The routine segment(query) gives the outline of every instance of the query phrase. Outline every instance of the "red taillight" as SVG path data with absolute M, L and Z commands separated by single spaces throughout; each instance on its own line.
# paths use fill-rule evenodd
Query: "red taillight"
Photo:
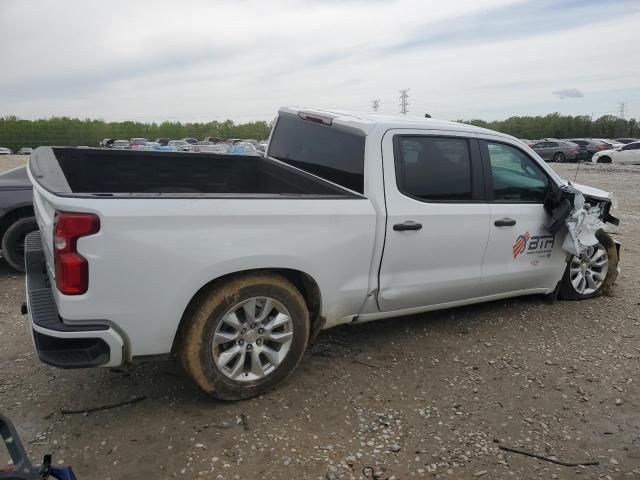
M 97 233 L 100 229 L 100 221 L 98 215 L 87 213 L 61 212 L 57 211 L 54 218 L 54 229 L 53 244 L 56 284 L 58 290 L 65 295 L 80 295 L 86 293 L 89 279 L 88 264 L 87 260 L 77 252 L 77 240 L 81 237 Z

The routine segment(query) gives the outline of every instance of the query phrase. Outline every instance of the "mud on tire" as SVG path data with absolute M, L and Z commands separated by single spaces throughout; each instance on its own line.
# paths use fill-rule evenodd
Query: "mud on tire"
M 561 281 L 559 292 L 559 297 L 564 300 L 584 300 L 608 294 L 617 277 L 618 271 L 618 252 L 615 244 L 612 238 L 603 230 L 599 230 L 596 234 L 599 243 L 606 251 L 608 259 L 608 264 L 607 271 L 604 282 L 596 291 L 588 293 L 581 293 L 572 285 L 570 268 L 572 257 L 569 260 L 563 277 Z
M 254 273 L 232 277 L 227 281 L 216 282 L 197 295 L 185 313 L 179 335 L 178 352 L 182 365 L 198 386 L 207 393 L 224 400 L 241 400 L 262 394 L 272 389 L 284 381 L 294 370 L 300 361 L 306 348 L 310 325 L 308 309 L 303 297 L 296 287 L 279 275 L 266 273 Z M 286 309 L 290 315 L 290 330 L 293 334 L 284 357 L 278 365 L 261 378 L 242 380 L 232 378 L 217 365 L 219 357 L 218 346 L 214 346 L 214 337 L 222 331 L 220 326 L 227 328 L 228 313 L 244 301 L 250 301 L 254 298 L 269 298 Z M 235 349 L 240 340 L 234 340 L 231 344 Z M 246 349 L 251 340 L 242 342 Z

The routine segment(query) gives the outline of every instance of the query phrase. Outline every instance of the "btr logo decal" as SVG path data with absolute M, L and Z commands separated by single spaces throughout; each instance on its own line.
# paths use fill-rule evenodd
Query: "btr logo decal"
M 515 259 L 526 251 L 526 255 L 533 255 L 542 254 L 543 257 L 550 257 L 554 244 L 554 235 L 538 235 L 530 236 L 529 232 L 526 232 L 525 234 L 518 236 L 512 247 L 513 258 Z
M 529 232 L 527 232 L 523 235 L 520 235 L 516 240 L 516 241 L 513 246 L 513 255 L 514 259 L 518 257 L 521 253 L 523 253 L 526 247 L 527 241 L 528 241 L 530 237 Z

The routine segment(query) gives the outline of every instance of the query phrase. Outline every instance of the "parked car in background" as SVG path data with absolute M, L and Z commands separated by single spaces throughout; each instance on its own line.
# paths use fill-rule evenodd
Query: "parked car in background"
M 607 163 L 630 164 L 640 164 L 640 142 L 629 143 L 615 149 L 601 151 L 595 154 L 592 158 L 592 163 Z
M 222 141 L 220 138 L 216 137 L 208 137 L 210 136 L 206 137 L 202 140 L 205 141 L 211 142 L 214 144 L 222 143 Z
M 198 143 L 198 141 L 196 138 L 188 137 L 187 138 L 183 138 L 182 140 L 189 144 L 194 145 Z
M 99 141 L 99 146 L 103 147 L 104 148 L 111 148 L 113 143 L 116 139 L 110 138 L 104 138 L 100 143 Z
M 221 144 L 215 144 L 211 142 L 206 143 L 202 143 L 192 146 L 191 151 L 197 153 L 209 153 L 224 154 L 228 153 L 228 152 L 231 147 L 228 145 L 223 143 Z
M 260 156 L 263 154 L 259 152 L 253 144 L 249 142 L 240 141 L 231 146 L 228 151 L 229 154 L 240 155 L 256 156 Z
M 9 155 L 13 154 L 12 150 L 8 148 L 4 147 L 0 147 L 0 155 Z
M 615 140 L 609 139 L 596 139 L 599 140 L 610 146 L 610 147 L 614 149 L 622 146 L 626 144 L 619 142 Z
M 126 140 L 114 140 L 111 144 L 111 148 L 116 149 L 122 150 L 123 149 L 130 149 L 130 141 Z
M 184 140 L 169 140 L 168 145 L 175 149 L 177 151 L 190 151 L 192 147 L 190 143 L 189 143 Z
M 21 147 L 18 152 L 18 155 L 29 155 L 32 153 L 33 149 L 34 148 L 28 147 Z
M 234 145 L 234 144 L 242 141 L 242 139 L 232 138 L 228 139 L 225 141 L 230 145 Z
M 148 142 L 145 147 L 145 150 L 155 151 L 174 152 L 176 151 L 175 147 L 171 145 L 165 144 L 163 144 L 159 142 Z
M 141 145 L 137 146 L 136 150 L 149 151 L 153 151 L 156 147 L 160 147 L 160 144 L 157 142 L 148 142 L 143 145 Z
M 24 242 L 27 234 L 37 230 L 37 224 L 34 217 L 32 191 L 32 186 L 27 174 L 27 167 L 22 166 L 0 174 L 0 250 L 4 258 L 10 266 L 19 271 L 24 271 Z
M 149 141 L 148 139 L 141 137 L 137 137 L 135 138 L 131 138 L 129 142 L 129 147 L 133 149 L 137 149 L 146 145 Z
M 577 161 L 586 158 L 586 151 L 581 150 L 580 146 L 574 143 L 558 140 L 550 141 L 544 140 L 531 145 L 531 148 L 542 158 L 546 161 L 552 161 L 560 163 L 567 161 Z
M 599 140 L 590 138 L 578 138 L 574 139 L 567 139 L 565 140 L 576 144 L 585 147 L 588 153 L 589 159 L 596 153 L 600 151 L 609 149 L 609 145 Z
M 162 145 L 168 145 L 168 144 L 170 140 L 169 138 L 160 137 L 162 138 L 158 138 L 154 141 Z
M 618 142 L 625 144 L 633 143 L 638 141 L 638 139 L 632 138 L 617 138 L 619 139 L 614 139 Z

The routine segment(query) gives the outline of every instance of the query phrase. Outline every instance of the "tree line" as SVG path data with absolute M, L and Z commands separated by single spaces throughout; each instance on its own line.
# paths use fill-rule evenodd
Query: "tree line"
M 260 121 L 238 124 L 229 119 L 222 122 L 214 121 L 203 123 L 187 123 L 177 122 L 147 123 L 131 121 L 115 122 L 106 122 L 102 120 L 81 119 L 64 117 L 54 117 L 46 119 L 30 120 L 20 119 L 14 116 L 0 117 L 0 146 L 16 150 L 22 147 L 36 147 L 44 145 L 96 146 L 105 138 L 111 138 L 127 140 L 134 137 L 143 137 L 153 141 L 157 138 L 182 139 L 188 137 L 194 137 L 200 140 L 208 136 L 224 139 L 233 138 L 255 139 L 259 140 L 268 138 L 271 123 Z
M 640 138 L 640 123 L 635 119 L 622 119 L 612 115 L 607 115 L 594 119 L 590 116 L 583 115 L 579 116 L 564 115 L 554 113 L 543 116 L 517 116 L 502 120 L 489 122 L 477 119 L 471 120 L 458 120 L 461 122 L 498 131 L 524 139 L 559 138 L 578 138 L 582 137 L 601 138 L 622 138 L 627 137 Z
M 271 126 L 269 122 L 263 121 L 236 124 L 231 120 L 200 123 L 185 123 L 177 122 L 147 123 L 130 121 L 116 122 L 106 122 L 102 120 L 81 119 L 62 117 L 34 120 L 25 120 L 12 116 L 0 117 L 0 146 L 16 150 L 22 147 L 35 147 L 43 145 L 77 145 L 96 146 L 103 138 L 129 139 L 135 137 L 143 137 L 153 140 L 161 137 L 175 139 L 190 137 L 201 139 L 208 136 L 224 139 L 233 138 L 250 138 L 260 140 L 268 137 Z M 479 119 L 457 121 L 487 128 L 525 139 L 585 137 L 603 138 L 640 137 L 640 123 L 635 119 L 622 119 L 608 114 L 595 119 L 589 116 L 574 116 L 555 113 L 542 116 L 517 116 L 503 120 L 487 122 Z

